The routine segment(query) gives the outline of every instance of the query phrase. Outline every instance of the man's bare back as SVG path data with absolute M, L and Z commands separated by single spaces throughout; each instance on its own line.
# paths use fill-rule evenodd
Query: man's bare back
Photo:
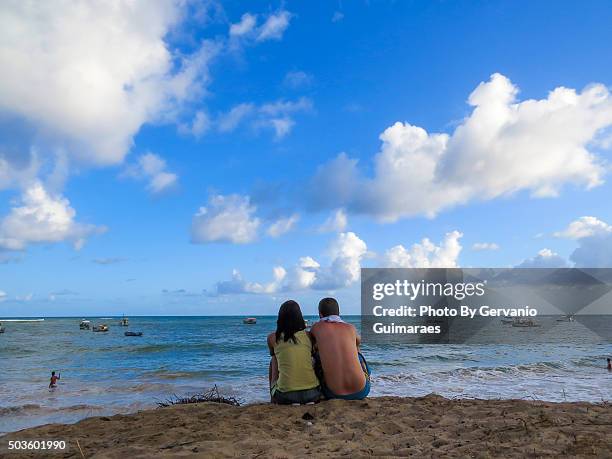
M 314 324 L 311 329 L 311 334 L 314 338 L 320 357 L 325 379 L 325 385 L 334 393 L 338 395 L 352 394 L 362 390 L 366 384 L 366 377 L 359 361 L 358 354 L 359 337 L 354 326 L 344 322 L 328 322 L 322 321 Z

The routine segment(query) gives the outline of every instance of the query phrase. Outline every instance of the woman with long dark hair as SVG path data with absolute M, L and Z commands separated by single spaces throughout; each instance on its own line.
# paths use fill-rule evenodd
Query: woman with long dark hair
M 270 334 L 267 339 L 268 346 L 272 357 L 269 372 L 271 402 L 281 404 L 302 404 L 318 401 L 320 397 L 320 385 L 313 368 L 312 351 L 312 343 L 309 333 L 305 330 L 306 326 L 299 304 L 292 299 L 283 303 L 279 310 L 276 331 Z

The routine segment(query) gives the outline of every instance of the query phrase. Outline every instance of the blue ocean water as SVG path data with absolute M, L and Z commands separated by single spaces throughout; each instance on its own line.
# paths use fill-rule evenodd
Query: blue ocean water
M 269 359 L 265 336 L 275 328 L 276 317 L 259 317 L 256 325 L 244 325 L 240 317 L 131 317 L 129 328 L 119 326 L 120 317 L 110 319 L 90 318 L 93 322 L 110 324 L 110 332 L 100 333 L 79 329 L 80 318 L 53 318 L 37 323 L 3 322 L 7 332 L 0 335 L 0 360 L 3 364 L 0 373 L 0 433 L 52 422 L 74 422 L 85 417 L 129 412 L 155 407 L 157 402 L 176 394 L 181 395 L 203 391 L 217 385 L 221 392 L 238 398 L 246 403 L 268 401 L 267 371 Z M 558 401 L 612 401 L 612 374 L 605 369 L 605 359 L 612 354 L 612 345 L 570 344 L 564 345 L 510 346 L 430 345 L 376 346 L 365 344 L 362 349 L 373 371 L 371 396 L 391 395 L 418 396 L 434 392 L 449 397 L 500 398 L 519 398 Z M 51 369 L 62 373 L 59 388 L 51 390 L 47 388 Z M 125 337 L 125 330 L 144 332 L 142 337 Z M 359 316 L 344 318 L 359 327 Z

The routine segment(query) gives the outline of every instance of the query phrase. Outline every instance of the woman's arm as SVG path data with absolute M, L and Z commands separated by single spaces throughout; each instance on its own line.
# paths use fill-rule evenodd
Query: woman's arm
M 311 342 L 311 349 L 313 354 L 319 351 L 318 350 L 316 339 L 314 335 L 314 334 L 309 331 L 306 331 L 306 333 L 309 338 Z
M 267 343 L 270 355 L 270 356 L 274 356 L 274 347 L 276 343 L 276 337 L 274 332 L 272 333 L 270 333 L 267 338 Z

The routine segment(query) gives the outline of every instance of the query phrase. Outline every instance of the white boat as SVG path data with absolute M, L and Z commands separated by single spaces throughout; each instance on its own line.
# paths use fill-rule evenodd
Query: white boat
M 89 330 L 91 327 L 91 322 L 88 320 L 82 319 L 79 325 L 80 329 L 83 330 Z
M 104 324 L 99 324 L 101 325 L 95 326 L 91 329 L 95 332 L 108 332 L 109 328 L 108 325 Z
M 119 325 L 127 327 L 128 325 L 129 327 L 129 321 L 127 317 L 123 316 L 119 324 Z
M 243 324 L 256 324 L 257 320 L 256 318 L 251 317 L 243 319 Z
M 574 319 L 573 315 L 566 315 L 556 320 L 558 322 L 573 322 L 574 320 Z

